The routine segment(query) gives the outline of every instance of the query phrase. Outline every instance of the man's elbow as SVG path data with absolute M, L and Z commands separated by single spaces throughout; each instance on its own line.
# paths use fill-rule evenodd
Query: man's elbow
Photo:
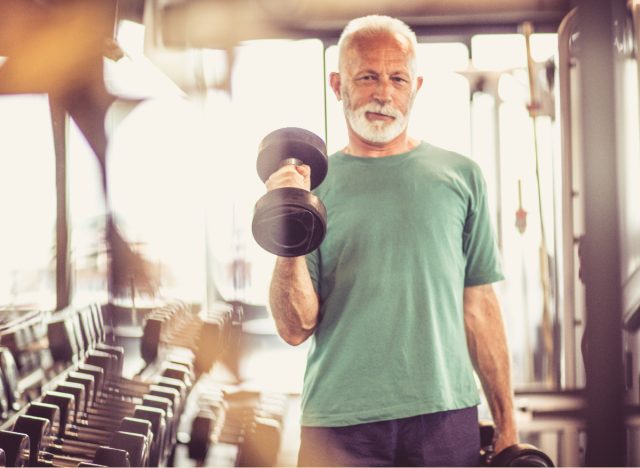
M 290 327 L 285 324 L 276 322 L 276 328 L 280 336 L 284 341 L 286 343 L 292 346 L 298 346 L 305 342 L 312 335 L 316 325 L 307 328 L 305 327 Z
M 284 327 L 277 327 L 278 334 L 286 343 L 292 346 L 298 346 L 306 341 L 313 332 L 313 330 L 307 330 L 303 329 L 294 331 L 287 329 Z

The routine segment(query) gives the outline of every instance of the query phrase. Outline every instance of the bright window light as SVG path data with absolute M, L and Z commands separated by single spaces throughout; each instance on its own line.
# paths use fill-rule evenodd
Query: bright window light
M 427 44 L 418 44 L 417 57 L 421 70 L 426 71 L 434 70 L 439 72 L 452 71 L 461 71 L 467 69 L 469 62 L 469 51 L 465 44 L 459 43 L 427 43 Z
M 471 46 L 473 66 L 477 69 L 486 70 L 509 70 L 509 69 L 526 67 L 527 61 L 525 39 L 523 35 L 519 34 L 507 34 L 503 35 L 477 35 L 472 37 Z
M 14 306 L 27 306 L 46 309 L 55 308 L 55 249 L 56 231 L 55 158 L 48 100 L 45 95 L 17 95 L 0 97 L 0 192 L 0 218 L 2 226 L 0 230 L 0 304 Z
M 104 58 L 104 77 L 107 88 L 111 93 L 118 96 L 141 99 L 172 96 L 180 96 L 185 93 L 150 60 L 144 54 L 144 37 L 145 29 L 143 25 L 129 21 L 121 21 L 118 28 L 117 39 L 118 44 L 125 54 L 125 56 L 116 61 Z
M 202 159 L 204 148 L 202 137 L 202 118 L 195 104 L 183 99 L 156 99 L 146 101 L 131 111 L 114 132 L 108 150 L 109 192 L 112 210 L 126 238 L 139 248 L 141 252 L 163 272 L 162 295 L 200 302 L 204 293 L 204 242 L 203 185 L 205 181 Z

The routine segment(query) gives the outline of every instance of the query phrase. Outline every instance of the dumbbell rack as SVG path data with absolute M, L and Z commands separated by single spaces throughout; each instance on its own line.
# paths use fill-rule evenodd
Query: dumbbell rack
M 19 371 L 17 363 L 9 349 L 1 347 L 2 383 L 6 402 L 0 429 L 0 441 L 4 446 L 9 464 L 57 466 L 90 466 L 94 462 L 109 466 L 162 466 L 168 465 L 177 440 L 177 426 L 194 377 L 192 360 L 179 356 L 174 359 L 168 356 L 162 365 L 146 366 L 156 370 L 143 377 L 127 379 L 122 376 L 124 353 L 122 348 L 107 344 L 107 335 L 100 307 L 95 304 L 83 309 L 68 309 L 45 316 L 51 366 L 41 374 L 50 378 L 39 383 L 39 397 L 20 395 Z M 21 333 L 12 322 L 14 337 Z

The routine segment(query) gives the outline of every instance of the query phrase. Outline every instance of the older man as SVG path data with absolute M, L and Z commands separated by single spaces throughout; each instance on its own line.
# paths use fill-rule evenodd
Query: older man
M 478 166 L 470 159 L 408 136 L 407 123 L 416 94 L 424 83 L 416 73 L 416 36 L 407 25 L 395 18 L 372 16 L 352 20 L 343 31 L 339 43 L 339 73 L 331 73 L 330 86 L 343 105 L 349 136 L 348 146 L 330 157 L 328 175 L 316 191 L 328 210 L 328 232 L 320 248 L 305 257 L 277 258 L 270 294 L 272 312 L 281 337 L 294 346 L 312 337 L 303 390 L 300 465 L 347 466 L 456 466 L 479 464 L 478 391 L 472 372 L 477 371 L 497 426 L 496 450 L 518 442 L 513 412 L 509 358 L 500 308 L 491 283 L 503 279 L 487 206 L 484 180 Z M 267 189 L 290 186 L 309 189 L 309 167 L 287 166 L 274 173 L 267 182 Z

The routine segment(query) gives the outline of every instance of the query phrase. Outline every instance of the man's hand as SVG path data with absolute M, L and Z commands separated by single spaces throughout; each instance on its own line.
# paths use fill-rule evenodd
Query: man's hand
M 498 432 L 494 441 L 494 450 L 497 455 L 500 452 L 504 449 L 510 446 L 518 443 L 518 439 L 517 434 L 512 431 L 498 431 Z
M 303 189 L 310 192 L 311 181 L 310 174 L 311 174 L 311 170 L 309 166 L 305 164 L 299 165 L 287 164 L 275 172 L 267 179 L 266 184 L 267 190 L 270 191 L 279 188 L 290 187 Z

